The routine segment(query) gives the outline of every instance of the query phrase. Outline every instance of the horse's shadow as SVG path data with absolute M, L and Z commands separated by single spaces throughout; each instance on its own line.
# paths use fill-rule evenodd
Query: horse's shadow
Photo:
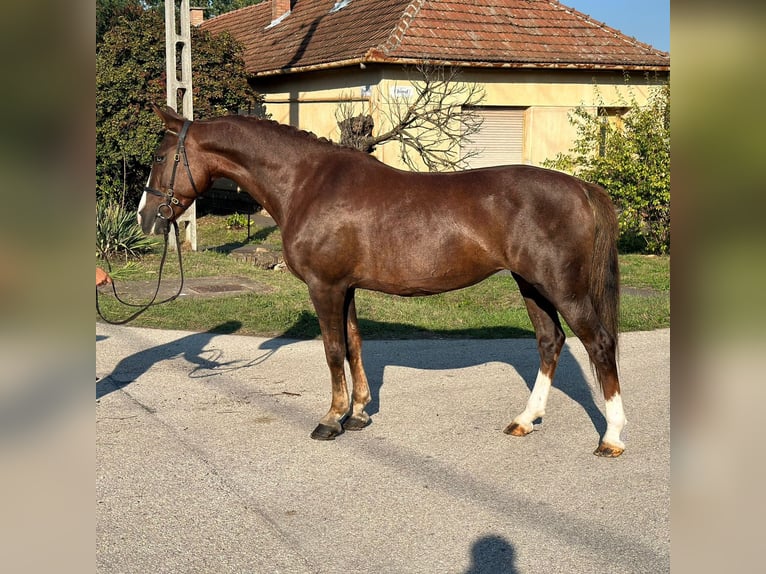
M 227 368 L 238 361 L 223 363 L 217 359 L 221 358 L 213 351 L 205 351 L 206 347 L 215 335 L 236 333 L 241 327 L 241 321 L 228 321 L 201 333 L 195 333 L 133 354 L 121 360 L 114 368 L 110 374 L 97 381 L 96 388 L 96 398 L 98 399 L 114 391 L 121 389 L 138 378 L 157 362 L 175 357 L 181 356 L 195 366 L 191 376 L 198 372 Z
M 475 334 L 469 328 L 458 331 L 433 331 L 429 334 L 435 339 L 441 339 L 433 352 L 426 353 L 417 351 L 398 353 L 394 356 L 386 352 L 387 348 L 378 340 L 365 340 L 363 347 L 363 359 L 372 397 L 371 401 L 366 410 L 370 416 L 380 412 L 380 392 L 384 383 L 384 371 L 387 366 L 398 366 L 426 370 L 448 370 L 472 367 L 492 362 L 504 363 L 514 368 L 531 392 L 538 371 L 539 363 L 533 331 L 517 329 L 516 337 L 527 339 L 534 359 L 529 361 L 530 353 L 524 352 L 524 360 L 514 356 L 513 350 L 498 343 L 497 339 L 508 338 L 507 329 L 498 328 L 495 332 L 486 328 Z M 600 437 L 606 430 L 606 419 L 596 403 L 589 383 L 579 363 L 565 345 L 562 350 L 553 384 L 585 410 Z M 291 328 L 278 337 L 265 341 L 259 348 L 272 351 L 292 343 L 297 339 L 321 336 L 318 322 L 312 313 L 304 312 Z M 495 339 L 479 346 L 473 354 L 450 352 L 454 347 L 449 344 L 459 338 L 478 339 Z M 404 339 L 408 333 L 408 325 L 384 325 Z M 359 325 L 363 338 L 366 327 L 371 327 L 375 322 L 359 319 Z M 409 326 L 413 336 L 422 337 L 422 331 Z M 374 330 L 381 331 L 382 324 L 377 323 Z M 436 351 L 443 342 L 443 352 Z M 519 405 L 520 412 L 524 405 Z

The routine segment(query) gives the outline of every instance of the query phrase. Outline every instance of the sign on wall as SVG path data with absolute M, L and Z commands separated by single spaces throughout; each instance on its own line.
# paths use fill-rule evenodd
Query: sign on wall
M 414 94 L 414 87 L 410 86 L 392 86 L 390 90 L 390 94 L 392 98 L 402 99 L 407 100 L 411 98 Z

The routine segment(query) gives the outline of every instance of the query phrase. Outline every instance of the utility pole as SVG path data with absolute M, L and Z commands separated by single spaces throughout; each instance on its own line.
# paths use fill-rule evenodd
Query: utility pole
M 180 0 L 180 8 L 178 0 L 165 0 L 166 92 L 166 103 L 184 117 L 189 120 L 193 120 L 193 105 L 190 24 L 190 11 L 189 0 Z M 192 250 L 197 251 L 196 220 L 196 201 L 184 213 L 178 220 L 181 223 L 186 223 L 186 240 L 190 245 Z M 168 238 L 174 242 L 174 237 L 171 233 Z M 176 16 L 177 11 L 180 21 L 178 26 Z M 181 106 L 179 110 L 179 99 Z

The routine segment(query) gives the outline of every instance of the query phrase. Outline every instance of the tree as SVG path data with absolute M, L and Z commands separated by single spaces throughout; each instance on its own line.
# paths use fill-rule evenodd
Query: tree
M 121 16 L 137 15 L 143 12 L 143 8 L 141 5 L 141 0 L 97 0 L 96 5 L 96 40 L 97 48 L 101 42 L 105 33 L 115 25 Z
M 159 142 L 162 132 L 161 122 L 150 109 L 149 103 L 163 103 L 165 99 L 165 62 L 164 14 L 159 10 L 149 9 L 137 12 L 129 11 L 121 15 L 114 26 L 105 33 L 97 51 L 96 87 L 97 93 L 96 125 L 97 137 L 97 193 L 101 195 L 123 195 L 123 203 L 131 207 L 136 206 L 151 165 L 151 155 Z M 261 99 L 249 86 L 241 54 L 241 46 L 228 34 L 212 35 L 194 28 L 192 32 L 192 61 L 195 117 L 202 118 L 256 109 Z
M 379 109 L 383 122 L 383 131 L 373 136 L 374 124 L 372 115 L 360 113 L 352 102 L 343 102 L 336 108 L 336 117 L 341 133 L 341 143 L 370 153 L 376 146 L 394 142 L 399 144 L 401 160 L 411 169 L 418 170 L 424 166 L 430 171 L 445 171 L 465 168 L 472 154 L 461 155 L 461 145 L 481 128 L 481 119 L 472 109 L 484 99 L 485 94 L 482 88 L 474 84 L 459 81 L 460 71 L 456 68 L 446 68 L 425 63 L 415 66 L 411 81 L 413 89 L 412 96 L 406 97 L 395 93 L 381 94 Z
M 544 166 L 569 172 L 606 188 L 618 208 L 622 248 L 631 249 L 638 247 L 649 253 L 668 253 L 670 245 L 670 83 L 652 91 L 645 106 L 638 105 L 632 92 L 627 112 L 616 122 L 608 119 L 601 105 L 595 113 L 584 107 L 577 108 L 570 117 L 570 123 L 576 127 L 577 137 L 570 151 L 545 161 Z

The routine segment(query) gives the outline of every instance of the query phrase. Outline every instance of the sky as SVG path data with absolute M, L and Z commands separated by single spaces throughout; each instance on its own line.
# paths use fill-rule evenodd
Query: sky
M 670 52 L 670 0 L 560 0 L 561 4 L 573 8 L 626 34 L 663 51 Z

